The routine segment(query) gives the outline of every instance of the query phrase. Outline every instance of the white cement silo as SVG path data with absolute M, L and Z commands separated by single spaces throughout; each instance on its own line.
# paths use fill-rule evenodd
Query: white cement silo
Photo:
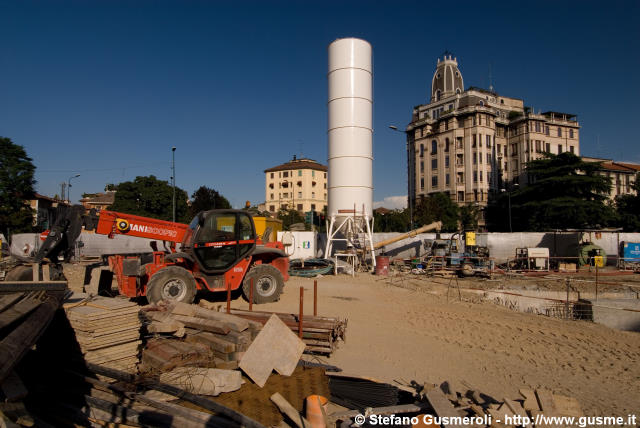
M 372 148 L 373 127 L 372 118 L 373 99 L 372 80 L 372 48 L 368 42 L 355 38 L 336 39 L 328 48 L 329 63 L 328 84 L 328 239 L 324 257 L 330 257 L 334 241 L 347 241 L 347 250 L 361 255 L 370 250 L 373 265 L 375 266 L 372 238 L 372 213 L 373 195 L 372 172 L 373 153 Z
M 328 106 L 328 216 L 344 217 L 344 210 L 353 210 L 355 206 L 363 215 L 372 216 L 373 189 L 372 180 L 372 136 L 373 132 L 372 121 L 372 48 L 368 42 L 355 38 L 337 39 L 329 45 L 329 59 L 328 82 L 329 93 Z

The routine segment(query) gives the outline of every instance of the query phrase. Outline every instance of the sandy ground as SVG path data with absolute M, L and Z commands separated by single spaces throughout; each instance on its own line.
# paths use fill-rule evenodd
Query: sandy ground
M 440 383 L 446 380 L 466 384 L 498 399 L 518 397 L 518 388 L 547 388 L 556 393 L 576 397 L 582 405 L 585 415 L 626 416 L 631 413 L 640 414 L 640 334 L 615 330 L 585 321 L 568 321 L 512 311 L 463 292 L 463 301 L 457 301 L 457 292 L 447 303 L 445 285 L 424 281 L 391 284 L 373 275 L 361 273 L 354 278 L 344 275 L 318 278 L 318 315 L 348 318 L 347 339 L 330 358 L 322 358 L 323 362 L 339 366 L 347 372 L 373 377 L 389 382 L 407 383 L 411 381 Z M 281 300 L 276 303 L 254 306 L 255 309 L 297 313 L 299 305 L 299 286 L 305 289 L 305 313 L 313 312 L 313 279 L 293 277 L 287 283 Z M 247 308 L 248 304 L 240 297 L 231 302 L 233 307 Z M 74 289 L 78 286 L 79 274 L 73 273 L 67 275 Z M 474 281 L 465 281 L 465 285 L 473 286 Z

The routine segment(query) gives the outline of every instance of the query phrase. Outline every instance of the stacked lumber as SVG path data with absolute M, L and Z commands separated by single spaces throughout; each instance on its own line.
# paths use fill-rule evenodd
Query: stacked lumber
M 330 355 L 335 349 L 339 340 L 345 340 L 347 320 L 341 320 L 337 318 L 324 317 L 308 315 L 303 315 L 302 320 L 302 339 L 306 346 L 305 353 L 310 353 Z M 232 309 L 230 314 L 264 325 L 274 313 L 293 331 L 298 333 L 300 316 L 295 314 L 279 313 L 260 311 L 252 311 L 236 309 Z
M 583 416 L 580 405 L 575 398 L 557 394 L 545 389 L 519 389 L 520 397 L 497 399 L 466 386 L 454 386 L 446 381 L 439 388 L 434 385 L 424 385 L 420 394 L 430 405 L 436 415 L 441 417 L 466 416 L 477 418 L 487 421 L 492 421 L 492 426 L 504 426 L 509 427 L 521 425 L 526 421 L 530 422 L 529 426 L 534 425 L 537 416 L 556 417 L 568 416 L 579 417 Z
M 139 309 L 137 304 L 121 298 L 97 297 L 63 305 L 68 320 L 75 333 L 76 339 L 86 362 L 100 365 L 129 372 L 135 372 L 137 368 L 139 347 L 141 343 L 140 336 L 141 323 L 139 319 Z
M 142 313 L 147 331 L 157 337 L 149 341 L 143 352 L 144 371 L 153 372 L 164 372 L 180 367 L 190 366 L 197 367 L 213 367 L 221 369 L 238 369 L 238 363 L 261 329 L 262 324 L 211 309 L 211 303 L 202 300 L 198 306 L 182 303 L 163 303 L 143 308 Z

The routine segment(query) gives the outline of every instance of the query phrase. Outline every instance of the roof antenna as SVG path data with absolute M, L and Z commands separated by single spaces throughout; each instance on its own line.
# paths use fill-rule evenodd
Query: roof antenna
M 489 64 L 489 91 L 493 93 L 494 91 L 494 89 L 492 79 L 492 72 L 491 61 Z

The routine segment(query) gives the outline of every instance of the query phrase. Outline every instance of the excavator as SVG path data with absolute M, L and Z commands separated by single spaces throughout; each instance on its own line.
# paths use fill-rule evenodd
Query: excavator
M 256 236 L 254 220 L 247 211 L 230 209 L 204 211 L 197 214 L 189 225 L 111 211 L 102 210 L 97 217 L 94 213 L 85 216 L 83 206 L 72 206 L 59 209 L 56 222 L 49 232 L 44 242 L 32 260 L 25 260 L 37 265 L 48 264 L 49 280 L 64 280 L 62 262 L 67 262 L 73 254 L 74 244 L 83 228 L 112 238 L 117 235 L 135 236 L 162 241 L 169 244 L 169 251 L 154 251 L 148 254 L 138 255 L 116 254 L 108 257 L 108 263 L 117 280 L 120 294 L 133 298 L 145 296 L 150 303 L 167 300 L 191 303 L 199 290 L 213 292 L 241 289 L 247 301 L 252 295 L 254 303 L 265 303 L 277 301 L 288 278 L 289 259 L 281 242 L 264 242 Z M 33 266 L 24 264 L 16 267 L 7 273 L 5 281 L 33 281 Z

